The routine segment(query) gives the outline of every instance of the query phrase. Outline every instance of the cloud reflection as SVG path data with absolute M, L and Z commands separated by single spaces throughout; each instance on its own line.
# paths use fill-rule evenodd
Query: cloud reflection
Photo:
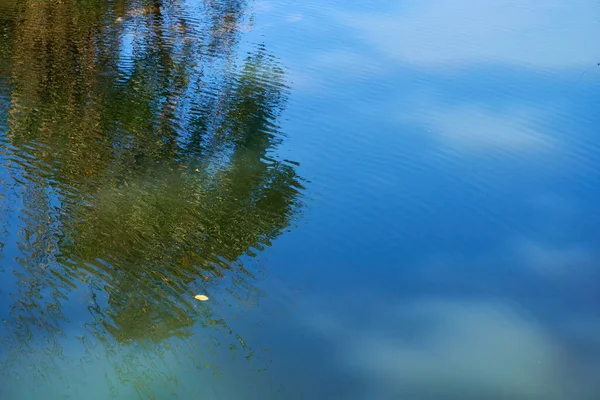
M 432 101 L 427 108 L 410 110 L 406 122 L 414 122 L 431 133 L 445 145 L 450 146 L 456 150 L 474 150 L 497 149 L 508 151 L 547 151 L 552 149 L 555 140 L 541 129 L 542 123 L 548 116 L 540 110 L 526 107 L 493 110 L 485 107 L 481 104 L 443 105 Z
M 568 3 L 557 1 L 536 0 L 525 3 L 509 0 L 496 0 L 481 2 L 462 0 L 437 0 L 428 2 L 412 2 L 397 8 L 395 12 L 382 14 L 372 13 L 367 15 L 347 14 L 344 18 L 345 22 L 361 31 L 364 38 L 390 57 L 403 63 L 425 67 L 463 66 L 484 63 L 491 63 L 539 68 L 569 68 L 595 64 L 598 54 L 594 41 L 589 38 L 597 37 L 600 32 L 600 25 L 596 16 L 596 4 L 583 0 Z
M 600 387 L 580 371 L 591 371 L 589 361 L 576 357 L 568 351 L 568 345 L 560 341 L 529 315 L 506 304 L 483 301 L 425 298 L 405 303 L 392 305 L 374 304 L 358 307 L 369 315 L 378 315 L 366 328 L 344 323 L 339 315 L 322 315 L 312 327 L 327 338 L 336 349 L 339 363 L 359 376 L 366 377 L 372 395 L 383 399 L 404 398 L 424 400 L 481 399 L 499 400 L 504 399 L 520 400 L 543 399 L 547 400 L 571 398 L 591 399 Z

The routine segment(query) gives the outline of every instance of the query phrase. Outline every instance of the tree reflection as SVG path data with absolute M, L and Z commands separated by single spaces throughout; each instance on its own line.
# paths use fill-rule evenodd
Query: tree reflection
M 18 188 L 11 194 L 22 202 L 19 226 L 18 293 L 12 305 L 13 331 L 20 336 L 29 336 L 33 327 L 59 332 L 65 319 L 60 309 L 75 288 L 91 281 L 109 297 L 89 308 L 97 322 L 92 329 L 101 340 L 108 340 L 106 333 L 123 344 L 148 339 L 158 343 L 173 335 L 185 337 L 195 322 L 227 327 L 224 321 L 198 312 L 192 296 L 200 287 L 208 293 L 225 275 L 237 281 L 253 279 L 237 260 L 270 244 L 290 223 L 301 207 L 301 184 L 292 164 L 280 161 L 270 155 L 281 139 L 276 123 L 287 96 L 283 70 L 263 46 L 258 46 L 243 62 L 236 62 L 235 47 L 244 13 L 243 1 L 206 1 L 201 17 L 188 15 L 185 7 L 175 2 L 101 1 L 97 2 L 20 0 L 16 5 L 18 12 L 6 23 L 6 34 L 0 41 L 0 68 L 11 75 L 0 95 L 7 103 L 8 169 Z
M 266 64 L 264 51 L 260 51 L 247 60 L 242 74 L 235 78 L 218 113 L 224 114 L 223 121 L 214 132 L 192 131 L 189 142 L 180 143 L 174 152 L 165 154 L 145 152 L 142 157 L 151 158 L 140 162 L 133 174 L 128 171 L 121 177 L 98 187 L 85 211 L 80 210 L 86 217 L 69 225 L 69 237 L 61 247 L 78 260 L 104 259 L 111 264 L 100 265 L 105 280 L 113 289 L 109 301 L 114 325 L 107 328 L 128 339 L 146 337 L 148 325 L 139 320 L 151 317 L 160 321 L 174 320 L 167 328 L 170 332 L 177 323 L 187 327 L 194 311 L 184 302 L 165 303 L 161 298 L 178 297 L 189 291 L 189 283 L 201 277 L 212 279 L 223 275 L 237 259 L 250 249 L 266 245 L 287 226 L 298 205 L 298 180 L 292 167 L 283 163 L 265 160 L 266 152 L 275 138 L 269 131 L 274 107 L 279 107 L 283 85 L 271 83 L 280 80 L 278 68 Z M 216 143 L 204 145 L 204 158 L 198 158 L 198 137 L 213 136 L 205 139 Z M 203 115 L 193 125 L 206 126 Z M 113 263 L 122 266 L 118 274 L 114 274 Z M 216 158 L 214 152 L 217 147 L 221 156 Z M 271 82 L 266 87 L 262 82 Z

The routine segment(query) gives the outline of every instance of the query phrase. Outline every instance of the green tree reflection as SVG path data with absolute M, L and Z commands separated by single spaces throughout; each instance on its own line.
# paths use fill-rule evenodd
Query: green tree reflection
M 281 138 L 276 121 L 287 100 L 284 71 L 262 45 L 240 62 L 236 61 L 236 43 L 246 4 L 239 1 L 206 2 L 200 19 L 186 14 L 186 8 L 175 2 L 100 1 L 96 2 L 22 0 L 16 3 L 17 12 L 7 22 L 6 34 L 0 41 L 0 68 L 11 76 L 1 94 L 8 106 L 7 127 L 9 170 L 18 187 L 13 194 L 21 200 L 19 240 L 19 293 L 11 309 L 16 333 L 25 337 L 36 326 L 59 333 L 64 319 L 60 306 L 80 283 L 94 281 L 108 296 L 106 303 L 90 309 L 97 321 L 93 331 L 104 341 L 106 333 L 121 342 L 148 340 L 159 342 L 174 335 L 185 336 L 195 322 L 225 326 L 225 322 L 197 312 L 192 296 L 199 287 L 207 291 L 224 276 L 239 280 L 253 280 L 237 260 L 266 246 L 287 227 L 300 211 L 302 186 L 292 163 L 282 162 L 271 155 Z

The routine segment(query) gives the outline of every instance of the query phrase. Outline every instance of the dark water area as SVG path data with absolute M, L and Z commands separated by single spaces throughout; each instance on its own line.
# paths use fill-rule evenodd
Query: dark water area
M 600 152 L 598 141 L 600 94 L 600 5 L 594 1 L 436 0 L 432 1 L 314 2 L 220 0 L 148 1 L 0 0 L 0 399 L 153 399 L 594 400 L 600 398 Z

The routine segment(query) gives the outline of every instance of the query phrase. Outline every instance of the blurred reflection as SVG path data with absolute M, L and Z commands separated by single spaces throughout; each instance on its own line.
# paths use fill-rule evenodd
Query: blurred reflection
M 276 119 L 283 109 L 287 95 L 283 70 L 263 46 L 258 46 L 240 63 L 236 61 L 235 47 L 246 9 L 241 1 L 204 2 L 201 13 L 191 14 L 177 2 L 98 1 L 94 2 L 22 0 L 15 4 L 16 14 L 2 17 L 6 35 L 0 35 L 0 98 L 7 111 L 0 126 L 7 126 L 0 158 L 7 173 L 2 175 L 2 218 L 13 220 L 18 265 L 7 323 L 14 337 L 21 342 L 41 331 L 50 338 L 57 337 L 68 319 L 61 311 L 76 289 L 87 284 L 93 297 L 89 309 L 97 323 L 89 326 L 102 341 L 113 339 L 125 343 L 147 340 L 157 343 L 172 336 L 186 337 L 196 321 L 230 331 L 223 319 L 211 317 L 210 303 L 203 304 L 204 313 L 199 313 L 193 296 L 198 289 L 207 294 L 226 275 L 232 283 L 231 293 L 243 297 L 256 295 L 252 287 L 253 274 L 237 260 L 265 247 L 287 227 L 301 208 L 301 181 L 290 164 L 275 160 L 270 154 L 280 140 Z
M 312 311 L 306 323 L 330 349 L 335 348 L 333 357 L 358 379 L 363 379 L 368 388 L 368 397 L 381 399 L 416 398 L 425 400 L 484 399 L 500 400 L 509 399 L 596 399 L 599 388 L 596 377 L 598 372 L 597 358 L 580 355 L 573 351 L 572 344 L 552 334 L 544 324 L 537 321 L 521 308 L 483 298 L 466 300 L 447 297 L 424 297 L 404 302 L 387 304 L 378 300 L 360 304 L 352 299 L 344 299 L 344 307 L 367 316 L 368 324 L 361 324 L 342 312 L 322 309 Z M 334 304 L 335 300 L 327 299 L 329 304 Z

